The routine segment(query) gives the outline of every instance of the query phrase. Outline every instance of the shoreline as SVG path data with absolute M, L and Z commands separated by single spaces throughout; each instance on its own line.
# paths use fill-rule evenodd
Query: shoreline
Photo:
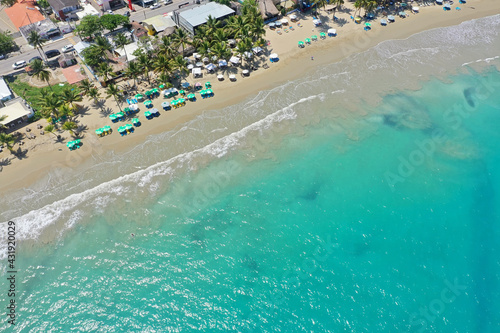
M 462 11 L 443 12 L 441 6 L 422 7 L 421 12 L 404 19 L 399 19 L 385 27 L 379 26 L 378 19 L 373 21 L 372 30 L 367 32 L 362 29 L 362 25 L 357 25 L 352 22 L 347 22 L 344 27 L 330 26 L 337 29 L 339 36 L 318 41 L 302 50 L 297 47 L 297 41 L 313 34 L 319 34 L 319 29 L 312 30 L 312 16 L 301 16 L 302 28 L 295 27 L 295 31 L 280 35 L 266 28 L 266 37 L 271 43 L 267 50 L 278 53 L 281 61 L 269 65 L 270 69 L 261 69 L 244 78 L 238 75 L 235 83 L 228 80 L 221 82 L 217 81 L 216 74 L 204 77 L 201 82 L 212 81 L 215 97 L 197 101 L 177 110 L 160 111 L 161 116 L 150 121 L 144 119 L 143 113 L 145 109 L 141 108 L 140 115 L 143 124 L 133 134 L 122 137 L 117 133 L 101 138 L 95 136 L 94 129 L 111 122 L 101 116 L 98 108 L 93 108 L 93 113 L 79 117 L 84 124 L 88 126 L 88 130 L 83 140 L 85 149 L 70 151 L 62 144 L 53 144 L 48 147 L 42 147 L 28 152 L 27 161 L 15 159 L 0 172 L 0 191 L 2 195 L 29 187 L 45 177 L 50 169 L 57 167 L 72 168 L 72 160 L 77 159 L 81 163 L 91 163 L 93 154 L 111 151 L 123 153 L 144 142 L 148 136 L 176 129 L 208 110 L 218 109 L 241 102 L 251 96 L 302 76 L 313 69 L 324 65 L 337 62 L 353 54 L 365 51 L 387 40 L 404 39 L 422 31 L 459 24 L 462 22 L 497 14 L 500 4 L 492 0 L 481 0 L 463 5 Z M 117 111 L 116 104 L 110 98 L 105 105 Z M 160 109 L 161 97 L 152 101 Z M 88 98 L 79 104 L 90 105 Z M 320 9 L 319 16 L 325 17 L 325 12 Z M 350 15 L 338 12 L 337 17 Z M 3 154 L 0 158 L 9 157 L 10 153 Z M 49 133 L 48 140 L 54 140 Z M 331 18 L 326 24 L 332 24 Z

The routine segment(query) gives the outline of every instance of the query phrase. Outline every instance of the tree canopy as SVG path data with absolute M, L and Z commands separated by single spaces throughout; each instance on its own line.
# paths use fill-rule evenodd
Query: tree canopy
M 118 26 L 128 24 L 129 22 L 129 18 L 123 15 L 107 14 L 103 15 L 102 15 L 100 19 L 100 23 L 102 27 L 111 31 L 115 30 Z
M 8 7 L 10 7 L 17 3 L 17 0 L 0 0 L 0 5 Z
M 98 32 L 102 30 L 101 22 L 99 17 L 92 15 L 88 15 L 83 17 L 76 29 L 76 31 L 80 36 L 89 37 L 94 37 L 94 35 Z
M 4 54 L 10 51 L 15 47 L 15 43 L 13 39 L 10 35 L 8 35 L 9 32 L 7 31 L 5 32 L 0 32 L 0 54 Z

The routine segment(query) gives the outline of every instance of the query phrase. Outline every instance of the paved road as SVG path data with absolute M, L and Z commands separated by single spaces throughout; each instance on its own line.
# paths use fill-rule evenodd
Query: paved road
M 179 5 L 188 2 L 192 5 L 194 0 L 174 0 L 174 3 L 167 5 L 163 5 L 159 8 L 152 10 L 149 8 L 143 8 L 137 4 L 133 4 L 136 12 L 131 13 L 130 21 L 133 20 L 139 22 L 157 15 L 162 15 L 173 11 L 174 10 L 178 9 Z M 25 60 L 27 61 L 35 56 L 39 56 L 38 51 L 29 46 L 30 51 L 26 52 L 26 51 L 21 54 L 16 55 L 12 54 L 6 59 L 0 61 L 0 75 L 4 75 L 17 72 L 21 72 L 24 70 L 13 70 L 12 66 L 16 61 Z M 59 50 L 64 46 L 68 44 L 76 44 L 81 40 L 72 34 L 67 34 L 55 40 L 52 40 L 43 46 L 44 51 L 55 49 Z M 127 6 L 114 11 L 115 14 L 122 14 L 129 10 Z

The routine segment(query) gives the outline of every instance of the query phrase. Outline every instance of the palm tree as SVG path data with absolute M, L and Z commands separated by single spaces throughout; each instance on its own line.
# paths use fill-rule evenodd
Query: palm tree
M 108 54 L 112 49 L 112 46 L 106 38 L 101 36 L 96 36 L 95 40 L 95 44 L 96 46 L 108 61 L 109 61 Z
M 1 115 L 0 118 L 0 122 L 1 122 L 7 118 L 9 116 L 5 115 Z M 4 124 L 0 123 L 0 130 L 2 130 L 6 128 L 6 126 Z
M 75 109 L 75 105 L 72 103 L 82 101 L 82 97 L 78 91 L 68 87 L 66 87 L 61 93 L 61 97 L 62 101 L 70 105 L 71 105 L 72 109 Z
M 92 87 L 89 91 L 88 94 L 90 97 L 94 99 L 95 104 L 97 104 L 100 97 L 100 95 L 99 91 L 96 87 Z
M 327 2 L 326 0 L 314 0 L 314 3 L 316 8 L 321 7 L 323 7 L 323 10 L 326 6 Z
M 189 35 L 183 29 L 179 28 L 177 28 L 172 36 L 172 40 L 174 45 L 177 47 L 181 46 L 182 52 L 181 51 L 183 58 L 186 45 L 191 45 L 192 43 L 189 38 Z
M 133 61 L 129 62 L 124 72 L 125 76 L 129 78 L 129 79 L 132 78 L 134 82 L 134 87 L 136 87 L 136 92 L 137 90 L 136 79 L 141 72 L 137 62 Z
M 45 65 L 41 60 L 37 59 L 35 59 L 29 66 L 34 76 L 41 80 L 46 81 L 46 82 L 52 92 L 52 87 L 49 82 L 51 75 L 49 71 L 47 70 Z
M 85 79 L 80 82 L 80 87 L 84 95 L 87 95 L 94 86 L 88 79 Z
M 220 59 L 228 59 L 231 55 L 232 52 L 231 51 L 227 46 L 225 42 L 218 42 L 220 43 L 215 43 L 211 49 L 212 53 Z
M 156 57 L 156 58 L 152 66 L 155 73 L 160 73 L 165 74 L 169 72 L 171 68 L 171 64 L 169 59 L 165 56 L 161 54 Z
M 180 71 L 181 74 L 186 74 L 187 72 L 187 62 L 181 55 L 177 55 L 172 61 L 172 67 Z
M 214 34 L 216 30 L 220 28 L 222 24 L 220 21 L 213 17 L 209 15 L 206 22 L 203 26 L 203 32 L 206 37 L 211 36 Z
M 39 33 L 35 30 L 32 30 L 29 35 L 28 38 L 28 43 L 32 45 L 37 49 L 39 53 L 41 58 L 44 59 L 43 52 L 43 45 L 46 41 L 46 39 L 42 38 Z
M 234 16 L 230 17 L 233 18 L 226 26 L 230 31 L 232 35 L 236 38 L 242 38 L 242 37 L 247 35 L 246 33 L 250 27 L 248 20 L 249 19 L 245 17 L 240 15 L 241 16 Z
M 52 134 L 57 138 L 59 136 L 55 133 L 56 129 L 55 126 L 52 124 L 47 125 L 44 129 L 44 131 L 45 131 Z
M 172 38 L 169 36 L 162 36 L 161 41 L 158 46 L 158 52 L 159 54 L 163 54 L 168 57 L 172 56 L 173 55 L 172 44 Z
M 149 84 L 151 84 L 150 80 L 149 71 L 151 70 L 152 66 L 152 60 L 150 56 L 144 53 L 141 53 L 137 59 L 139 64 L 142 68 L 144 72 L 143 72 L 147 79 Z
M 58 108 L 59 114 L 60 117 L 64 119 L 68 119 L 73 117 L 74 116 L 73 109 L 70 105 L 66 104 L 63 104 Z
M 0 133 L 0 144 L 1 144 L 5 145 L 12 153 L 13 147 L 13 146 L 15 143 L 15 139 L 13 135 L 12 134 Z
M 211 46 L 210 42 L 206 40 L 205 40 L 198 46 L 197 51 L 200 55 L 209 57 L 211 52 L 210 50 Z
M 242 59 L 242 61 L 246 59 L 247 59 L 245 55 L 246 52 L 251 52 L 253 45 L 251 38 L 247 37 L 237 43 L 237 50 Z
M 118 98 L 122 96 L 122 92 L 120 88 L 114 84 L 112 83 L 110 84 L 109 84 L 106 90 L 107 95 L 106 97 L 108 98 L 112 96 L 114 97 L 116 103 L 119 108 L 120 111 L 122 111 Z
M 42 116 L 48 120 L 56 119 L 59 118 L 59 113 L 58 109 L 63 103 L 61 99 L 56 95 L 52 92 L 46 92 L 48 93 L 43 93 L 40 99 L 40 103 Z
M 340 10 L 342 5 L 344 4 L 344 0 L 332 0 L 332 3 L 336 6 L 333 12 L 333 18 L 335 18 L 336 10 Z
M 79 135 L 74 131 L 77 127 L 76 123 L 72 121 L 67 121 L 63 124 L 62 129 L 70 132 L 72 136 L 73 136 L 75 137 Z
M 129 44 L 129 41 L 126 36 L 122 33 L 118 33 L 114 38 L 114 42 L 117 48 L 123 48 L 123 49 L 125 53 L 127 63 L 128 61 L 128 57 L 125 49 L 125 45 Z
M 106 62 L 102 63 L 100 63 L 98 70 L 97 68 L 97 73 L 103 78 L 105 82 L 108 81 L 108 76 L 111 77 L 115 76 L 115 75 L 111 66 Z
M 169 87 L 173 85 L 170 82 L 170 76 L 168 74 L 164 73 L 160 73 L 160 74 L 157 79 L 157 81 L 166 86 L 166 88 L 171 88 Z
M 355 11 L 354 13 L 355 15 L 353 16 L 356 16 L 356 14 L 358 11 L 361 12 L 361 10 L 363 7 L 363 5 L 365 1 L 363 0 L 356 0 L 354 4 Z
M 217 30 L 216 30 L 213 36 L 213 41 L 216 42 L 223 42 L 227 41 L 228 37 L 228 35 L 225 31 L 225 30 L 221 28 Z

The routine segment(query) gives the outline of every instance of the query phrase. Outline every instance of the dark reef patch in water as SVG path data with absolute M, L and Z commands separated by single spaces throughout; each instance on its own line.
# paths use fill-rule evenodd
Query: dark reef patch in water
M 475 93 L 475 88 L 471 87 L 470 88 L 464 89 L 463 94 L 465 99 L 469 106 L 474 107 L 475 107 L 475 103 L 473 97 L 474 91 Z

